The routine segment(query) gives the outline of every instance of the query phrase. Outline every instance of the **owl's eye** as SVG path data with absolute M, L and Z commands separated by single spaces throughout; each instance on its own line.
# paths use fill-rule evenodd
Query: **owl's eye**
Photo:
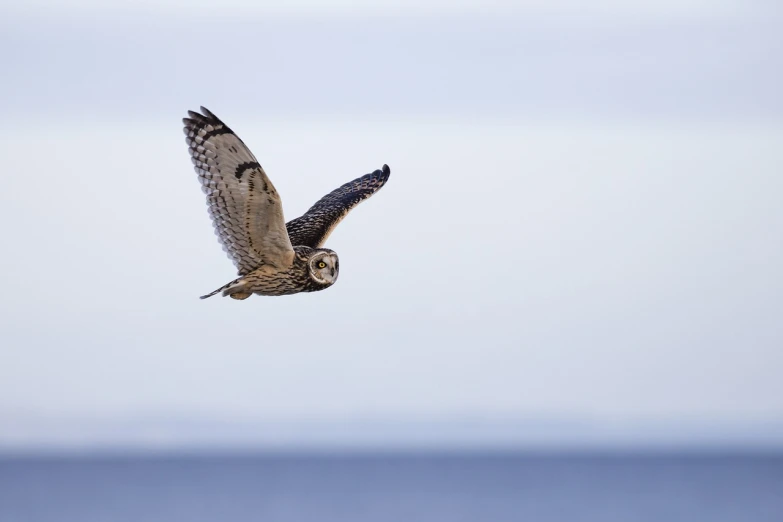
M 318 262 L 317 266 L 322 269 L 326 267 L 327 266 L 325 262 L 321 261 L 319 262 Z

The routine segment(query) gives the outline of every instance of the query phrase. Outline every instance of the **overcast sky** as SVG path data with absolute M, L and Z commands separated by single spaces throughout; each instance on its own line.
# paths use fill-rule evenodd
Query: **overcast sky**
M 378 2 L 368 6 L 302 1 L 285 3 L 215 2 L 74 2 L 69 9 L 41 1 L 0 8 L 0 99 L 4 100 L 0 131 L 5 187 L 0 193 L 0 218 L 5 224 L 0 304 L 0 442 L 18 439 L 20 423 L 42 418 L 85 423 L 114 419 L 229 419 L 263 423 L 468 420 L 495 425 L 532 419 L 582 419 L 623 424 L 700 419 L 731 425 L 783 420 L 783 93 L 781 13 L 775 2 L 596 2 L 588 9 L 579 2 Z M 341 280 L 327 291 L 279 298 L 196 299 L 233 278 L 234 269 L 215 239 L 180 126 L 185 111 L 204 104 L 226 121 L 252 149 L 282 195 L 287 219 L 298 216 L 326 192 L 387 162 L 393 174 L 387 186 L 344 220 L 326 244 L 341 256 Z M 35 440 L 57 444 L 59 434 L 40 428 Z

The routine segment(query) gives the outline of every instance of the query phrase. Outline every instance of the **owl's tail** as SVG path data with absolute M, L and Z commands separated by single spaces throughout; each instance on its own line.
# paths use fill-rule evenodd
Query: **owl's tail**
M 200 299 L 205 299 L 213 296 L 221 292 L 223 293 L 223 296 L 229 296 L 236 299 L 245 299 L 251 295 L 251 293 L 244 291 L 244 283 L 240 277 L 209 293 L 200 297 Z

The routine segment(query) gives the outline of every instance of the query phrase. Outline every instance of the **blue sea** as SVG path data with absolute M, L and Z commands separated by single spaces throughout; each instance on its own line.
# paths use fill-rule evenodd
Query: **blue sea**
M 783 455 L 576 455 L 420 453 L 416 454 L 257 454 L 222 456 L 8 457 L 0 459 L 0 522 L 193 522 L 206 521 L 243 522 L 369 522 L 548 521 L 643 522 L 783 522 Z

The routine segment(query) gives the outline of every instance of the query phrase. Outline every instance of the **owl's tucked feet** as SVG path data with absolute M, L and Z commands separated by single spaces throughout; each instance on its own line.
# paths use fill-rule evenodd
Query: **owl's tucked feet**
M 236 292 L 234 293 L 228 294 L 231 298 L 239 300 L 243 300 L 246 299 L 252 295 L 252 293 L 248 292 Z

